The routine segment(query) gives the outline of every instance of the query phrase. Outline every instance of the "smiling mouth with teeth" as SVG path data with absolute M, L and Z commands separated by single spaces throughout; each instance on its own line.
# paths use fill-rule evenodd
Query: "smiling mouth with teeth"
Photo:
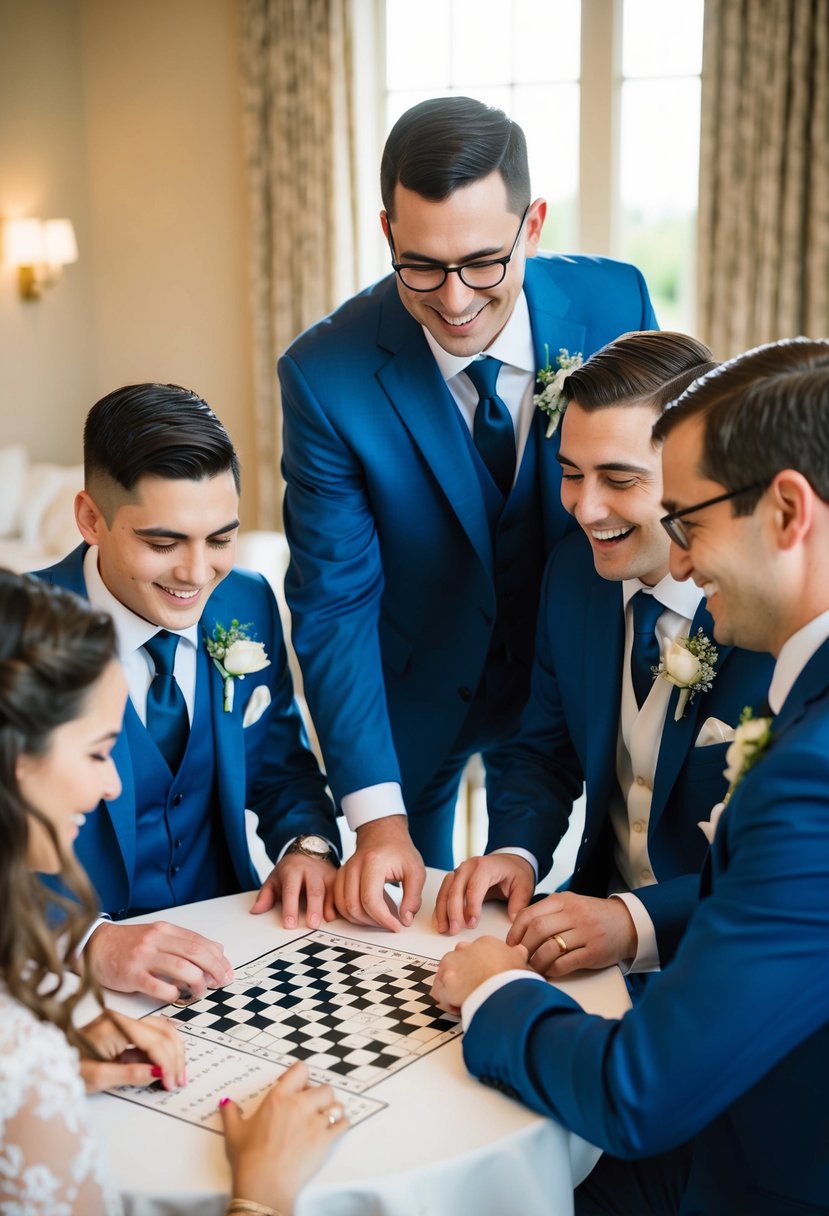
M 632 526 L 627 528 L 601 529 L 591 529 L 591 536 L 598 541 L 611 541 L 624 538 L 631 534 L 634 529 Z
M 185 600 L 190 600 L 198 596 L 200 589 L 186 591 L 169 587 L 159 584 L 162 590 L 178 599 Z

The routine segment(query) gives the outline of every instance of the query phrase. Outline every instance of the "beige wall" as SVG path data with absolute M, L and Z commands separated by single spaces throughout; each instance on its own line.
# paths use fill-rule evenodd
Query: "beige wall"
M 92 401 L 118 384 L 147 379 L 171 380 L 196 389 L 212 404 L 235 438 L 247 470 L 248 504 L 254 503 L 252 341 L 247 288 L 247 241 L 233 0 L 0 0 L 0 214 L 70 215 L 76 227 L 81 258 L 58 287 L 37 304 L 25 304 L 14 295 L 10 270 L 0 276 L 0 404 L 4 437 L 26 440 L 37 459 L 77 459 L 82 418 Z

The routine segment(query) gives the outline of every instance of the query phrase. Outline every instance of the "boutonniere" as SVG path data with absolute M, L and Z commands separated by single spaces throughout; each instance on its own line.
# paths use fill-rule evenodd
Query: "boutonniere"
M 546 364 L 537 374 L 537 383 L 542 386 L 541 391 L 533 395 L 533 404 L 549 417 L 545 438 L 550 438 L 557 428 L 566 402 L 562 392 L 564 382 L 569 374 L 583 364 L 582 354 L 578 351 L 571 356 L 566 348 L 561 348 L 554 365 L 550 363 L 548 346 L 545 346 Z
M 673 720 L 679 721 L 697 693 L 709 691 L 716 675 L 715 666 L 718 655 L 717 649 L 700 628 L 695 636 L 680 636 L 674 640 L 664 639 L 660 664 L 652 669 L 655 675 L 665 679 L 680 690 Z
M 754 717 L 751 707 L 747 707 L 742 710 L 739 724 L 735 731 L 735 735 L 726 753 L 726 765 L 724 775 L 729 784 L 725 799 L 727 803 L 735 789 L 751 768 L 762 759 L 772 741 L 772 717 Z
M 206 638 L 206 650 L 224 681 L 224 712 L 232 712 L 234 697 L 234 680 L 263 669 L 270 665 L 263 643 L 252 640 L 249 634 L 250 625 L 240 625 L 237 619 L 233 619 L 228 630 L 217 621 L 211 637 Z

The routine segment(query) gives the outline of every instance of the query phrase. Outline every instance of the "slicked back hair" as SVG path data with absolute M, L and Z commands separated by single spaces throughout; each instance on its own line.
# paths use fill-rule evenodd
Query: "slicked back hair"
M 801 473 L 823 501 L 829 502 L 829 341 L 797 338 L 762 345 L 721 365 L 714 373 L 695 384 L 658 420 L 653 435 L 661 441 L 679 424 L 698 415 L 705 425 L 699 473 L 729 490 L 759 483 L 759 487 L 731 500 L 734 515 L 751 514 L 765 488 L 779 471 L 789 468 Z
M 398 182 L 405 188 L 433 201 L 442 201 L 459 188 L 470 185 L 498 171 L 505 182 L 510 210 L 521 216 L 531 200 L 526 140 L 522 129 L 501 110 L 468 97 L 457 96 L 430 99 L 412 107 L 397 120 L 386 141 L 381 163 L 381 192 L 384 206 L 390 220 L 394 220 L 394 192 Z
M 693 381 L 711 371 L 717 365 L 709 348 L 701 342 L 685 334 L 666 331 L 640 331 L 626 334 L 609 343 L 592 355 L 584 365 L 569 374 L 564 382 L 562 392 L 567 402 L 575 401 L 579 407 L 588 412 L 626 405 L 647 405 L 660 412 L 680 395 Z
M 194 392 L 176 385 L 144 383 L 119 388 L 98 401 L 89 412 L 84 429 L 84 464 L 87 489 L 98 478 L 108 478 L 129 493 L 144 475 L 176 480 L 200 480 L 231 471 L 238 492 L 240 488 L 240 469 L 239 460 L 227 431 L 205 401 Z

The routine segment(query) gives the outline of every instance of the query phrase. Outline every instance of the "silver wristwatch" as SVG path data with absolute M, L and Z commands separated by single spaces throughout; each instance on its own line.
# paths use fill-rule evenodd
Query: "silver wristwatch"
M 285 854 L 301 854 L 310 858 L 318 860 L 328 861 L 339 867 L 339 859 L 332 845 L 322 836 L 315 834 L 308 834 L 297 837 L 285 850 Z

